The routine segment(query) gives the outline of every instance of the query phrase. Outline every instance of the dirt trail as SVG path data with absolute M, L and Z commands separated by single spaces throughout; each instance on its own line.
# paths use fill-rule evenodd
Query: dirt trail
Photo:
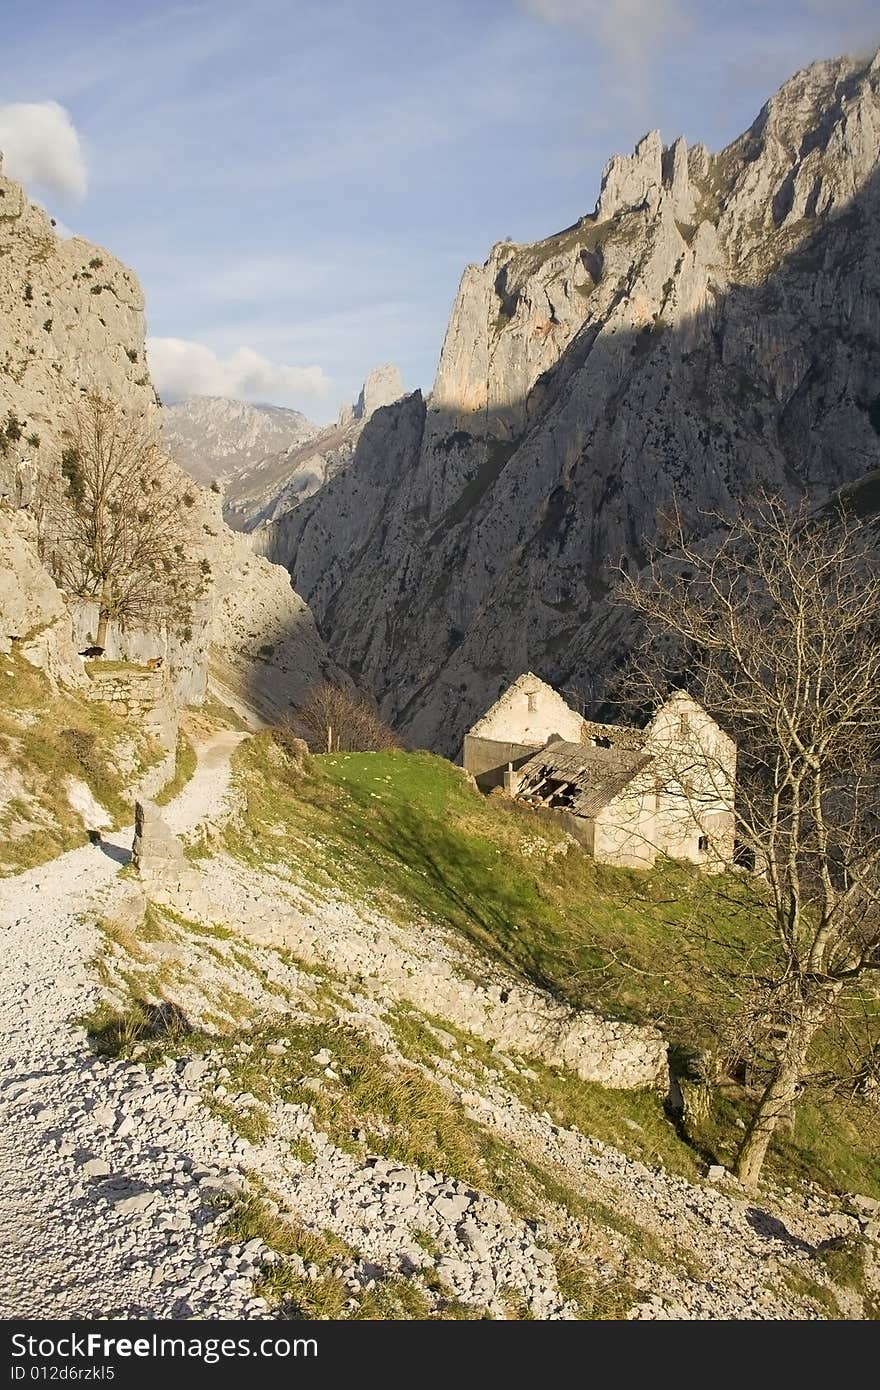
M 110 906 L 124 886 L 116 880 L 121 867 L 129 861 L 133 829 L 128 827 L 108 834 L 101 845 L 85 845 L 39 867 L 0 881 L 0 1316 L 63 1316 L 113 1302 L 134 1307 L 139 1279 L 123 1277 L 124 1230 L 106 1250 L 97 1248 L 84 1203 L 81 1228 L 71 1222 L 88 1157 L 70 1136 L 83 1128 L 77 1118 L 99 1108 L 89 1094 L 101 1068 L 88 1053 L 82 1029 L 71 1023 L 92 993 L 87 966 L 97 950 L 97 933 L 87 914 Z M 223 731 L 200 747 L 197 768 L 190 782 L 163 813 L 176 833 L 192 830 L 205 816 L 221 817 L 230 785 L 230 757 L 244 735 Z M 96 1300 L 72 1306 L 71 1291 L 81 1289 L 84 1301 L 93 1285 Z

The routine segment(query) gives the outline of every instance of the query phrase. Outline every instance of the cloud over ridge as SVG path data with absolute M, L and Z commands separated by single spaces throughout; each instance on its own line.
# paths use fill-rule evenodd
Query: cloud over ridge
M 325 396 L 331 388 L 330 380 L 322 368 L 316 365 L 301 367 L 274 362 L 245 345 L 223 358 L 204 344 L 174 337 L 152 337 L 147 339 L 147 353 L 152 378 L 161 397 L 169 401 L 185 399 L 194 395 L 211 395 L 288 405 Z
M 77 201 L 84 199 L 87 188 L 87 173 L 85 157 L 80 138 L 66 109 L 57 102 L 50 100 L 42 102 L 17 102 L 0 105 L 0 149 L 5 157 L 4 169 L 7 174 L 29 187 L 34 186 Z
M 587 31 L 606 47 L 618 62 L 639 67 L 644 65 L 655 45 L 669 35 L 686 27 L 687 20 L 679 0 L 517 0 L 519 8 L 551 25 L 576 27 Z

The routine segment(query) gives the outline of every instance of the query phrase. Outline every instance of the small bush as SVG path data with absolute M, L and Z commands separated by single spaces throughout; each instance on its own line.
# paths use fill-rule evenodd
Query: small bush
M 362 693 L 330 681 L 311 687 L 292 717 L 292 724 L 314 752 L 364 752 L 385 750 L 399 746 L 399 742 L 392 731 L 383 721 L 375 708 Z

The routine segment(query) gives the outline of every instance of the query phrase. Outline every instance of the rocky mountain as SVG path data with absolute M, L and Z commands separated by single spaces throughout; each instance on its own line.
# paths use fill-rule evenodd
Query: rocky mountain
M 197 396 L 165 406 L 162 412 L 162 434 L 165 447 L 177 463 L 197 482 L 207 487 L 213 480 L 226 485 L 268 454 L 280 452 L 304 442 L 318 431 L 318 427 L 298 411 L 270 405 L 256 405 L 226 397 Z
M 273 412 L 281 416 L 297 414 L 268 407 L 250 407 L 241 402 L 200 398 L 169 408 L 164 414 L 163 437 L 176 461 L 194 478 L 217 479 L 222 485 L 224 519 L 236 530 L 249 530 L 295 508 L 350 462 L 364 426 L 375 410 L 399 399 L 404 393 L 398 369 L 388 363 L 369 373 L 355 404 L 341 408 L 336 424 L 321 428 L 313 426 L 281 447 L 268 441 L 264 450 L 260 445 L 264 437 L 260 420 L 253 421 L 252 443 L 235 453 L 232 446 L 239 437 L 228 423 L 251 418 L 244 412 Z M 224 461 L 220 451 L 228 447 L 229 466 L 218 471 L 205 461 L 209 458 Z
M 0 594 L 0 651 L 14 639 L 28 649 L 32 659 L 66 681 L 82 680 L 82 665 L 71 642 L 90 641 L 95 628 L 94 606 L 59 593 L 38 560 L 36 527 L 46 475 L 60 466 L 60 436 L 67 414 L 86 391 L 95 390 L 113 398 L 141 417 L 146 431 L 159 431 L 159 411 L 144 357 L 143 297 L 135 275 L 106 251 L 79 238 L 59 239 L 47 214 L 29 202 L 20 186 L 0 175 L 0 507 L 3 511 L 0 542 L 8 566 Z M 331 667 L 308 607 L 291 588 L 286 571 L 254 555 L 248 543 L 224 526 L 215 494 L 189 487 L 181 474 L 181 488 L 186 491 L 192 541 L 189 557 L 205 580 L 189 621 L 173 632 L 131 629 L 112 633 L 107 654 L 137 659 L 161 653 L 167 661 L 177 699 L 183 704 L 202 700 L 211 673 L 228 700 L 247 710 L 274 715 Z
M 822 61 L 797 74 L 766 104 L 751 127 L 719 154 L 647 134 L 631 156 L 615 156 L 605 168 L 597 208 L 568 229 L 535 244 L 498 243 L 483 266 L 466 267 L 451 317 L 433 391 L 377 411 L 364 429 L 350 465 L 310 499 L 255 535 L 255 545 L 289 567 L 296 587 L 309 600 L 334 657 L 374 691 L 384 714 L 412 741 L 454 754 L 467 727 L 520 671 L 534 669 L 558 687 L 600 692 L 622 652 L 622 615 L 610 600 L 614 564 L 638 567 L 661 534 L 663 513 L 675 502 L 698 530 L 709 512 L 730 513 L 763 489 L 820 496 L 865 474 L 880 464 L 880 192 L 880 54 L 871 59 Z

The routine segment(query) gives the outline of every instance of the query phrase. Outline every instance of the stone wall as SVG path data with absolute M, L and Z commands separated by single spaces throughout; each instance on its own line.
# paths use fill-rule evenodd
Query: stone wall
M 482 738 L 469 734 L 464 739 L 462 766 L 473 776 L 480 790 L 488 791 L 497 786 L 503 786 L 505 774 L 510 763 L 516 769 L 541 748 L 540 744 L 529 745 Z
M 149 768 L 135 783 L 132 792 L 141 797 L 155 796 L 173 777 L 175 772 L 178 731 L 178 713 L 164 669 L 155 671 L 133 668 L 123 669 L 102 669 L 100 662 L 88 662 L 89 683 L 85 693 L 89 699 L 105 705 L 110 713 L 125 720 L 132 729 L 152 740 L 162 751 L 161 760 Z
M 593 1013 L 569 1007 L 547 993 L 497 972 L 457 941 L 453 944 L 424 921 L 415 934 L 378 916 L 329 899 L 315 905 L 316 911 L 275 917 L 243 905 L 236 918 L 240 931 L 254 939 L 286 947 L 308 962 L 328 966 L 341 975 L 358 977 L 367 992 L 396 998 L 483 1039 L 498 1048 L 568 1069 L 584 1080 L 618 1090 L 665 1086 L 667 1079 L 667 1045 L 658 1029 L 605 1019 Z M 183 913 L 211 916 L 212 903 L 190 896 L 178 907 Z
M 556 738 L 575 743 L 580 742 L 584 721 L 581 715 L 570 708 L 558 692 L 530 672 L 526 672 L 515 680 L 469 731 L 471 736 L 532 746 L 539 749 L 551 739 Z
M 597 812 L 594 824 L 594 857 L 600 862 L 626 867 L 646 869 L 653 866 L 657 852 L 657 835 L 655 775 L 654 767 L 650 765 L 636 776 L 622 791 Z
M 658 710 L 645 732 L 645 751 L 654 758 L 653 772 L 661 791 L 656 808 L 655 846 L 658 852 L 697 864 L 709 872 L 721 872 L 733 862 L 734 842 L 734 806 L 737 751 L 735 743 L 686 691 L 676 691 Z

